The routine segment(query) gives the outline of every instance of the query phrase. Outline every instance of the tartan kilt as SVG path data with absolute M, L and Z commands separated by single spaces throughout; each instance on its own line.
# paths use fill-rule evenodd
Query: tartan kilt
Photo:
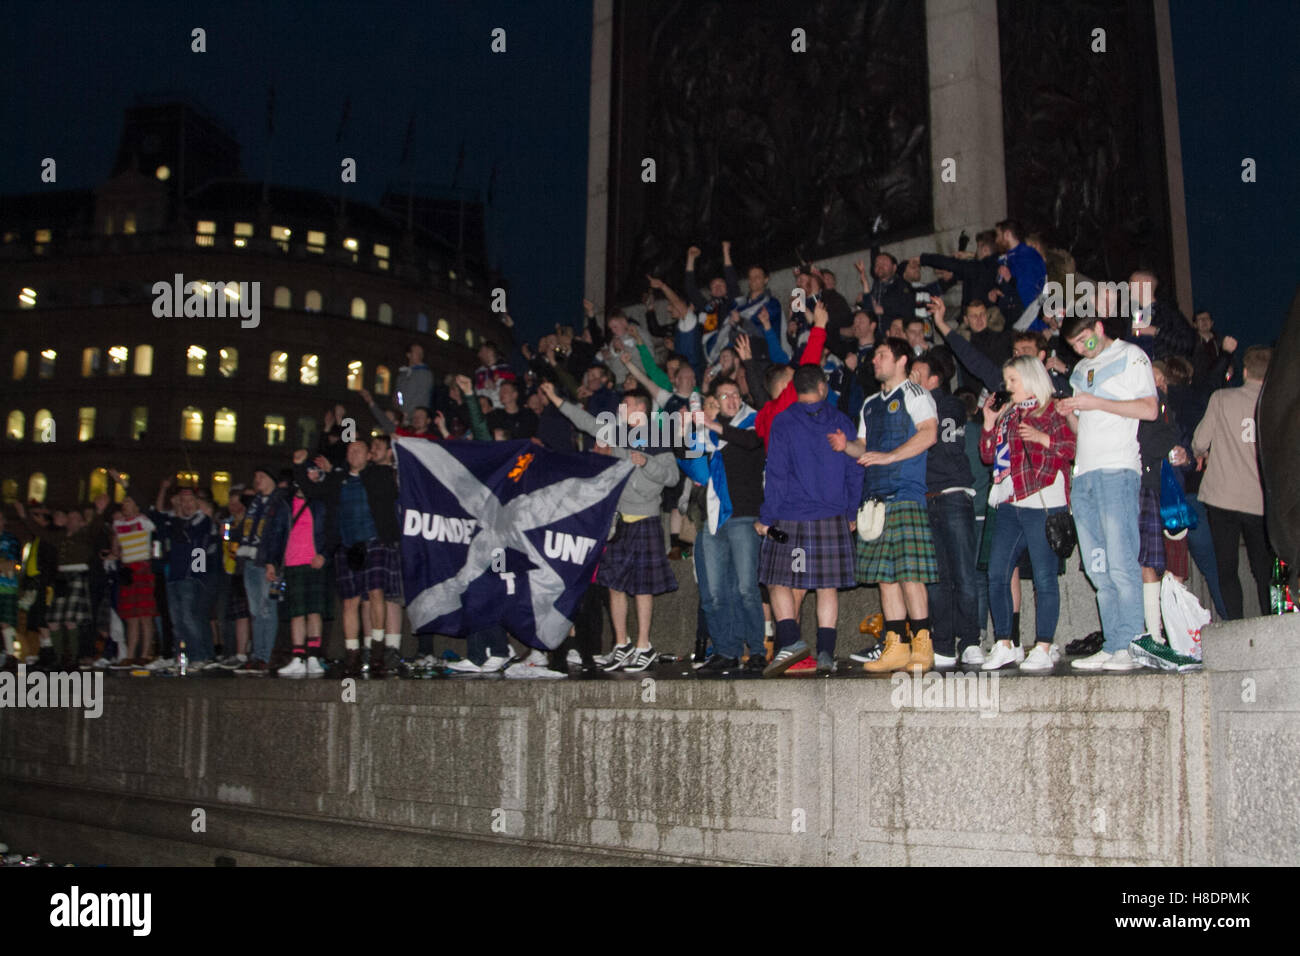
M 340 598 L 361 597 L 365 600 L 371 590 L 382 590 L 386 599 L 400 601 L 402 597 L 400 554 L 398 544 L 388 545 L 376 538 L 368 541 L 365 565 L 362 571 L 353 571 L 347 563 L 347 549 L 342 547 L 336 552 L 335 563 Z
M 626 594 L 646 594 L 655 595 L 677 590 L 678 583 L 667 561 L 662 523 L 656 514 L 634 522 L 621 522 L 618 538 L 608 543 L 599 561 L 595 580 L 598 584 Z
M 327 598 L 327 580 L 325 568 L 315 569 L 308 564 L 285 567 L 285 605 L 288 618 L 302 617 L 312 614 L 324 614 Z
M 68 593 L 61 597 L 57 595 L 57 588 L 46 620 L 52 625 L 79 625 L 92 619 L 89 591 L 88 571 L 62 573 L 60 577 L 67 583 Z
M 759 580 L 763 585 L 805 589 L 830 588 L 847 588 L 855 586 L 853 544 L 847 520 L 841 515 L 804 521 L 779 521 L 775 526 L 788 534 L 788 541 L 780 543 L 766 536 L 762 539 L 759 560 Z M 801 549 L 803 571 L 794 570 L 796 560 L 795 549 Z
M 236 573 L 230 576 L 230 585 L 226 605 L 225 620 L 245 620 L 251 617 L 245 584 L 242 573 Z
M 138 618 L 153 618 L 157 612 L 154 593 L 155 581 L 151 565 L 146 561 L 128 565 L 132 574 L 131 584 L 118 585 L 117 610 L 118 616 L 124 620 Z
M 884 527 L 879 537 L 869 542 L 857 540 L 857 580 L 867 584 L 913 582 L 931 583 L 938 580 L 937 562 L 934 553 L 927 510 L 923 504 L 913 501 L 891 501 L 886 503 Z
M 1162 575 L 1166 569 L 1165 542 L 1160 514 L 1159 491 L 1143 488 L 1139 491 L 1139 532 L 1140 536 L 1139 565 L 1144 568 L 1150 568 Z
M 6 624 L 17 627 L 17 603 L 18 595 L 17 590 L 11 591 L 0 591 L 0 624 Z

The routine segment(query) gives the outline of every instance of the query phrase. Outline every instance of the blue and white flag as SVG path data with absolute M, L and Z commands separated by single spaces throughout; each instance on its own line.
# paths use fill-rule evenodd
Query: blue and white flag
M 634 467 L 630 462 L 602 456 L 551 451 L 528 441 L 494 442 L 433 442 L 420 438 L 399 438 L 394 441 L 399 472 L 402 570 L 408 612 L 415 631 L 464 636 L 500 623 L 518 639 L 536 648 L 557 648 L 569 634 L 572 613 L 590 582 L 610 531 L 619 496 Z
M 699 427 L 690 447 L 692 451 L 705 453 L 678 460 L 679 466 L 691 480 L 706 487 L 708 530 L 714 534 L 732 515 L 732 505 L 729 493 L 723 459 L 720 452 L 728 443 L 706 427 Z M 738 429 L 753 429 L 756 419 L 756 412 L 742 401 L 738 411 L 729 424 Z

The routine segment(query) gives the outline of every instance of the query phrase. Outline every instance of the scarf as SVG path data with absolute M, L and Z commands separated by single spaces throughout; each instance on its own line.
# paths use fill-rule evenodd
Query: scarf
M 708 525 L 710 533 L 716 534 L 718 529 L 728 520 L 732 513 L 732 505 L 728 490 L 725 469 L 721 452 L 728 443 L 708 428 L 693 436 L 691 450 L 699 453 L 697 457 L 678 459 L 679 466 L 694 483 L 706 486 Z M 755 410 L 742 401 L 737 413 L 728 424 L 738 429 L 753 429 L 756 418 Z
M 1027 413 L 1038 406 L 1038 400 L 1033 397 L 1014 406 L 1009 412 L 998 420 L 995 431 L 996 445 L 993 467 L 993 484 L 999 483 L 1010 475 L 1011 465 L 1010 447 L 1012 434 L 1011 427 L 1013 421 L 1017 426 Z

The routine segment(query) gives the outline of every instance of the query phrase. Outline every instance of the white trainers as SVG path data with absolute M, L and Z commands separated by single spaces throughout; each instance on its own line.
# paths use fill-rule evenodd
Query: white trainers
M 1059 647 L 1053 643 L 1050 647 L 1049 654 L 1053 664 L 1059 663 L 1061 656 L 1061 651 Z
M 307 666 L 301 656 L 295 656 L 291 662 L 283 666 L 276 671 L 277 677 L 282 678 L 303 678 L 307 676 Z
M 97 670 L 101 670 L 108 669 L 113 663 L 104 657 L 100 657 L 93 662 L 92 667 Z
M 482 674 L 482 667 L 474 663 L 466 657 L 461 659 L 447 664 L 445 668 L 449 676 L 463 675 L 464 676 L 472 676 Z
M 1108 662 L 1113 655 L 1111 653 L 1101 650 L 1092 655 L 1074 660 L 1071 663 L 1072 668 L 1084 671 L 1099 671 L 1105 669 Z
M 1019 667 L 1021 671 L 1036 672 L 1049 672 L 1053 670 L 1054 663 L 1049 652 L 1043 649 L 1041 645 L 1036 644 Z
M 1023 649 L 1007 647 L 1000 642 L 995 642 L 988 657 L 980 668 L 985 671 L 991 671 L 1018 664 L 1020 659 L 1023 659 Z M 1021 651 L 1019 660 L 1016 651 Z
M 1103 669 L 1109 672 L 1133 671 L 1142 669 L 1143 665 L 1131 655 L 1128 649 L 1121 649 L 1110 656 L 1109 660 L 1104 663 Z
M 509 663 L 510 658 L 498 656 L 489 656 L 480 667 L 480 672 L 486 674 L 492 674 L 499 673 L 505 669 Z M 546 661 L 543 657 L 543 665 Z
M 549 669 L 547 656 L 539 650 L 534 650 L 525 659 L 506 668 L 504 676 L 509 679 L 560 679 L 567 678 L 567 674 Z
M 159 658 L 145 665 L 145 669 L 155 672 L 174 668 L 178 665 L 174 658 Z
M 308 656 L 306 666 L 306 676 L 309 678 L 320 678 L 325 676 L 325 669 L 318 658 L 314 656 Z
M 984 652 L 980 646 L 977 644 L 966 647 L 961 656 L 961 663 L 968 665 L 982 665 L 986 659 Z
M 582 661 L 580 653 L 575 649 L 571 649 L 567 652 L 566 659 L 566 664 L 572 666 L 581 666 Z
M 957 661 L 957 657 L 945 655 L 935 652 L 933 668 L 952 668 L 956 666 Z

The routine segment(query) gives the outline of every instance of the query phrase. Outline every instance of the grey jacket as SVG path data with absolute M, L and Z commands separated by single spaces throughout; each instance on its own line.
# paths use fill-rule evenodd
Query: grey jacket
M 397 382 L 396 405 L 408 416 L 417 407 L 430 408 L 434 384 L 433 373 L 426 365 L 415 367 L 404 367 L 399 370 Z
M 645 449 L 646 464 L 634 470 L 619 498 L 618 510 L 621 514 L 635 516 L 650 516 L 659 514 L 663 489 L 677 481 L 678 469 L 675 456 L 666 450 Z M 599 424 L 596 418 L 576 404 L 566 401 L 560 406 L 560 411 L 580 430 L 594 437 L 598 435 Z M 612 445 L 610 449 L 611 455 L 627 460 L 633 449 Z

